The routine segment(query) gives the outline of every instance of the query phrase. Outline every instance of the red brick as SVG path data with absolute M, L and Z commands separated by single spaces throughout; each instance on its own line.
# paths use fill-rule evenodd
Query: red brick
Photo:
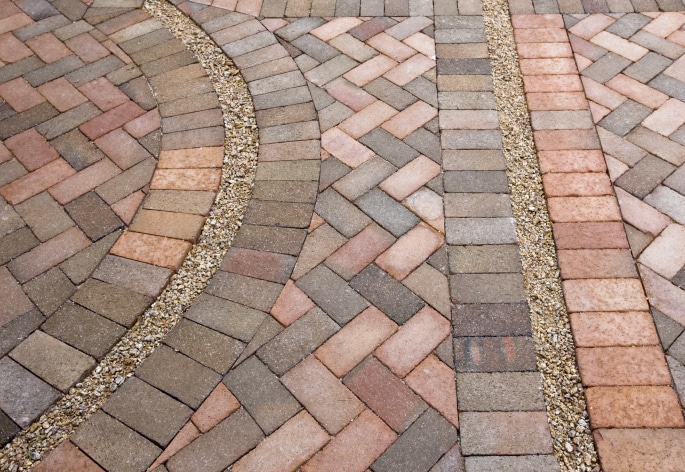
M 562 279 L 623 278 L 637 277 L 637 273 L 632 255 L 628 249 L 581 249 L 579 250 L 559 250 L 558 253 Z
M 395 239 L 392 235 L 375 224 L 371 224 L 351 239 L 335 252 L 326 259 L 326 265 L 348 281 L 372 262 L 379 255 L 393 243 Z
M 65 41 L 66 46 L 72 50 L 78 57 L 86 63 L 90 63 L 107 56 L 110 54 L 108 50 L 89 33 L 83 33 L 83 34 L 76 36 Z
M 32 128 L 9 138 L 5 141 L 5 145 L 14 155 L 28 171 L 33 171 L 60 157 L 59 154 L 48 142 L 44 137 L 33 128 Z
M 176 271 L 180 267 L 186 255 L 192 246 L 190 242 L 158 236 L 126 231 L 121 235 L 109 253 L 126 258 L 152 264 L 161 267 L 165 267 Z
M 288 326 L 316 306 L 310 298 L 289 280 L 286 284 L 283 290 L 279 296 L 270 312 L 283 326 Z
M 141 138 L 161 127 L 161 120 L 158 109 L 156 108 L 135 119 L 130 121 L 124 125 L 124 130 L 135 138 Z
M 444 243 L 444 237 L 424 223 L 422 222 L 404 235 L 394 244 L 376 259 L 376 264 L 398 280 L 402 280 L 434 253 Z
M 76 173 L 76 172 L 67 162 L 60 158 L 58 158 L 38 169 L 15 180 L 11 183 L 0 188 L 0 194 L 10 203 L 15 205 L 43 191 Z
M 411 318 L 391 337 L 386 341 L 375 351 L 375 355 L 398 376 L 404 377 L 430 354 L 450 334 L 450 323 L 441 315 L 427 305 Z
M 159 156 L 158 169 L 169 168 L 222 168 L 224 153 L 222 147 L 203 147 L 197 148 L 162 151 Z
M 571 47 L 567 42 L 549 43 L 534 43 L 521 43 L 517 44 L 518 55 L 522 58 L 543 58 L 566 57 L 573 57 L 573 53 Z M 564 35 L 566 34 L 561 30 Z
M 578 348 L 576 353 L 583 386 L 619 386 L 642 385 L 671 385 L 671 376 L 665 361 L 663 352 L 659 346 L 648 346 L 644 347 L 612 347 Z
M 576 73 L 571 75 L 556 75 L 552 76 L 544 75 L 536 75 L 538 76 L 528 75 L 523 78 L 524 84 L 524 90 L 526 93 L 541 92 L 582 92 L 583 90 L 582 84 L 578 75 Z
M 542 130 L 534 132 L 534 138 L 536 146 L 539 151 L 560 150 L 584 150 L 601 149 L 599 140 L 596 132 L 593 128 L 592 130 Z
M 45 101 L 45 100 L 22 76 L 15 79 L 4 83 L 0 85 L 0 96 L 18 113 L 29 109 Z
M 89 100 L 85 97 L 63 77 L 57 79 L 39 86 L 37 89 L 53 106 L 61 112 L 67 111 Z
M 71 441 L 67 440 L 62 443 L 54 450 L 50 453 L 34 468 L 35 472 L 57 472 L 69 470 L 83 472 L 105 472 L 98 465 L 76 447 Z
M 103 111 L 107 111 L 115 107 L 130 101 L 129 97 L 122 92 L 104 77 L 100 77 L 79 87 L 78 90 L 99 108 Z
M 422 155 L 417 157 L 379 184 L 379 187 L 392 197 L 399 201 L 403 200 L 435 177 L 441 173 L 441 167 L 433 161 Z
M 607 471 L 645 471 L 678 472 L 682 470 L 682 452 L 685 447 L 685 429 L 600 429 L 594 431 L 594 438 L 601 461 L 603 469 Z
M 612 186 L 609 177 L 606 173 L 548 173 L 543 176 L 543 181 L 545 193 L 548 197 L 567 196 L 589 196 L 612 195 Z
M 36 36 L 25 41 L 26 45 L 31 48 L 40 59 L 47 63 L 51 63 L 70 55 L 71 51 L 58 39 L 51 33 L 46 33 Z
M 137 117 L 144 114 L 146 112 L 131 100 L 121 105 L 112 109 L 107 112 L 92 119 L 79 127 L 82 132 L 91 139 L 95 139 L 123 125 Z
M 660 344 L 651 314 L 647 312 L 630 312 L 597 312 L 573 313 L 569 315 L 575 343 L 577 347 L 639 346 Z
M 413 370 L 405 379 L 406 383 L 428 403 L 440 413 L 457 428 L 459 427 L 458 418 L 457 397 L 454 370 L 442 362 L 434 355 L 430 355 Z
M 597 150 L 573 150 L 539 151 L 538 153 L 542 174 L 553 172 L 563 173 L 570 172 L 606 172 L 606 165 L 603 154 L 599 149 Z
M 355 367 L 377 347 L 397 330 L 397 326 L 394 322 L 375 307 L 370 307 L 358 315 L 325 343 L 313 354 L 320 360 L 338 377 L 342 377 Z
M 554 222 L 574 222 L 621 221 L 621 214 L 616 199 L 612 196 L 588 196 L 586 197 L 558 197 L 548 198 L 548 206 L 551 220 Z
M 562 282 L 567 305 L 570 312 L 607 311 L 620 311 L 645 310 L 649 309 L 641 282 L 636 278 L 586 279 L 567 280 Z
M 610 248 L 625 249 L 629 249 L 629 245 L 622 222 L 591 222 L 589 223 L 557 223 L 553 224 L 553 231 L 556 244 L 559 249 L 606 249 Z
M 0 36 L 0 61 L 7 63 L 12 63 L 33 55 L 33 52 L 20 41 L 10 32 L 6 32 L 8 27 L 15 25 L 30 24 L 32 21 L 26 14 L 20 13 L 0 21 Z
M 240 403 L 238 401 L 223 383 L 219 383 L 217 386 L 205 400 L 191 417 L 191 420 L 199 430 L 203 433 L 207 432 L 217 424 L 226 418 L 240 407 Z
M 514 28 L 564 28 L 563 17 L 559 14 L 538 14 L 536 15 L 512 15 L 512 23 Z
M 217 169 L 157 169 L 154 174 L 150 185 L 150 189 L 187 190 L 212 191 L 218 190 L 221 177 L 221 170 Z
M 684 428 L 685 424 L 677 395 L 670 386 L 630 386 L 626 387 L 589 387 L 585 392 L 592 429 L 605 428 Z
M 388 426 L 369 410 L 365 410 L 314 457 L 302 467 L 302 472 L 339 472 L 344 463 L 344 470 L 351 472 L 363 472 L 394 442 L 397 436 Z
M 50 188 L 49 192 L 59 203 L 63 205 L 88 192 L 117 175 L 121 173 L 120 169 L 108 159 L 101 159 L 101 160 L 73 175 Z
M 137 191 L 118 201 L 111 206 L 112 209 L 117 215 L 126 225 L 130 224 L 144 199 L 146 194 L 141 191 Z

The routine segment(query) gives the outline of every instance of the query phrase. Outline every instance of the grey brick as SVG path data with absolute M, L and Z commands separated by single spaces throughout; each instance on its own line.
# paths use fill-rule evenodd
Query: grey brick
M 25 111 L 14 115 L 0 122 L 0 139 L 6 139 L 19 133 L 42 123 L 60 114 L 49 102 L 44 102 Z
M 109 55 L 97 61 L 78 68 L 72 68 L 73 72 L 68 73 L 65 77 L 73 86 L 77 87 L 110 73 L 124 66 L 124 63 L 117 57 L 113 55 Z
M 623 137 L 633 129 L 652 113 L 652 109 L 648 107 L 629 99 L 624 102 L 599 122 L 599 126 L 604 128 L 619 136 Z
M 522 271 L 521 261 L 518 247 L 514 245 L 486 245 L 484 246 L 452 246 L 448 247 L 450 266 L 451 273 L 517 273 Z
M 437 87 L 435 83 L 423 76 L 419 76 L 404 86 L 405 89 L 423 101 L 434 107 L 438 108 L 437 91 Z M 430 74 L 429 70 L 426 74 Z
M 457 442 L 457 432 L 453 425 L 433 409 L 429 408 L 372 464 L 371 468 L 376 472 L 398 472 L 402 471 L 411 472 L 428 471 L 440 458 L 446 452 Z
M 260 139 L 260 143 L 266 144 L 275 143 L 280 143 L 307 140 L 315 140 L 320 138 L 320 129 L 317 121 L 308 121 L 304 122 L 292 123 L 276 126 L 261 128 L 259 132 Z M 313 162 L 314 166 L 319 162 Z
M 48 319 L 42 328 L 46 333 L 64 342 L 69 344 L 98 359 L 105 355 L 109 350 L 121 337 L 126 332 L 124 328 L 92 312 L 77 305 L 67 303 Z
M 267 435 L 273 432 L 294 415 L 301 410 L 301 406 L 280 382 L 276 376 L 256 356 L 252 356 L 230 371 L 223 381 L 224 383 L 238 399 L 243 407 L 247 410 Z
M 4 83 L 21 76 L 29 72 L 39 69 L 46 64 L 37 57 L 38 56 L 33 55 L 13 63 L 4 65 L 0 70 L 0 83 Z
M 206 294 L 201 294 L 185 313 L 185 317 L 189 319 L 242 341 L 247 342 L 252 338 L 266 316 L 266 313 L 255 310 L 236 303 Z
M 253 198 L 264 201 L 275 201 L 299 203 L 314 203 L 317 192 L 317 182 L 312 181 L 308 182 L 304 181 L 261 181 L 255 183 L 253 191 Z
M 368 306 L 365 300 L 347 284 L 347 282 L 325 266 L 320 265 L 310 271 L 295 284 L 301 289 L 332 318 L 341 325 L 347 323 Z
M 402 110 L 417 101 L 416 97 L 402 88 L 382 77 L 379 77 L 363 87 L 363 89 L 397 110 Z
M 513 303 L 525 301 L 525 292 L 523 284 L 523 276 L 518 273 L 505 273 L 503 274 L 455 274 L 450 277 L 450 290 L 452 299 L 464 304 L 473 303 Z
M 266 47 L 278 42 L 272 33 L 267 31 L 262 32 L 228 44 L 222 45 L 221 48 L 229 57 L 234 57 L 246 54 Z
M 440 164 L 442 163 L 442 150 L 440 140 L 438 136 L 430 132 L 424 128 L 419 128 L 404 139 L 405 142 L 425 156 Z
M 676 60 L 685 53 L 685 47 L 679 45 L 673 42 L 661 38 L 646 31 L 641 30 L 630 38 L 631 42 L 632 42 L 649 49 L 670 59 Z
M 336 102 L 336 100 L 322 89 L 312 84 L 308 84 L 309 90 L 316 109 L 319 111 L 327 107 Z
M 62 15 L 58 14 L 49 17 L 15 30 L 11 33 L 21 41 L 25 41 L 44 33 L 50 32 L 56 29 L 67 25 L 71 23 L 69 19 Z
M 547 414 L 543 411 L 538 412 L 524 412 L 464 413 L 460 415 L 460 422 L 462 449 L 465 455 L 509 455 L 550 454 L 552 450 L 552 442 L 547 421 Z
M 306 34 L 291 42 L 291 44 L 319 62 L 322 63 L 326 62 L 336 56 L 340 54 L 340 52 L 314 36 Z
M 536 372 L 497 372 L 493 373 L 463 373 L 457 375 L 457 396 L 460 411 L 545 411 L 545 404 L 542 390 L 541 375 Z
M 496 108 L 495 95 L 491 92 L 439 92 L 438 99 L 440 109 L 450 109 L 473 110 L 482 109 L 491 110 Z
M 489 59 L 472 58 L 452 58 L 450 59 L 438 59 L 437 64 L 439 74 L 444 75 L 481 75 L 492 74 L 492 69 Z
M 632 167 L 647 154 L 647 151 L 633 144 L 628 141 L 617 136 L 601 127 L 597 127 L 598 134 L 603 150 L 607 153 L 617 158 Z
M 620 176 L 615 182 L 615 184 L 632 194 L 641 199 L 645 197 L 677 168 L 663 160 L 648 154 L 629 170 Z
M 344 74 L 358 65 L 357 62 L 346 55 L 341 54 L 308 71 L 306 75 L 309 81 L 321 87 Z
M 370 223 L 371 219 L 363 213 L 338 193 L 334 190 L 330 188 L 320 194 L 315 207 L 315 212 L 325 219 L 328 223 L 345 236 L 349 238 L 355 235 Z
M 0 410 L 0 445 L 3 445 L 10 441 L 20 430 L 20 429 L 5 413 Z
M 96 242 L 68 259 L 60 265 L 60 269 L 68 276 L 73 283 L 80 284 L 86 280 L 104 257 L 117 240 L 121 232 L 115 231 Z
M 364 212 L 370 216 L 385 229 L 392 233 L 395 237 L 399 237 L 419 223 L 419 219 L 395 200 L 382 191 L 375 188 L 358 198 L 355 202 Z
M 509 372 L 536 371 L 536 359 L 533 338 L 525 336 L 517 336 L 515 337 L 459 337 L 454 339 L 455 368 L 457 373 L 466 372 Z
M 361 165 L 343 177 L 333 184 L 333 188 L 345 197 L 351 200 L 354 200 L 362 195 L 388 177 L 396 171 L 396 167 L 389 163 L 384 159 L 376 155 L 375 157 Z M 332 159 L 328 157 L 327 161 Z
M 467 457 L 465 462 L 466 472 L 560 472 L 560 467 L 558 461 L 553 455 L 525 455 L 523 456 L 487 456 L 481 457 L 475 456 Z
M 465 472 L 464 465 L 464 460 L 460 452 L 460 446 L 458 442 L 430 469 L 430 472 Z
M 253 102 L 256 110 L 261 110 L 297 104 L 309 102 L 313 99 L 308 87 L 303 86 L 290 89 L 289 88 L 287 93 L 277 92 L 267 93 L 253 97 Z
M 314 181 L 318 180 L 319 176 L 320 163 L 316 160 L 299 160 L 297 161 L 291 161 L 261 162 L 257 171 L 256 180 L 261 181 L 265 180 L 272 181 Z
M 245 360 L 252 356 L 259 348 L 272 339 L 284 329 L 280 323 L 271 316 L 267 316 L 262 323 L 234 365 L 239 365 Z
M 0 408 L 17 424 L 23 428 L 27 427 L 61 396 L 61 393 L 8 357 L 2 357 L 0 361 Z
M 216 373 L 185 355 L 176 352 L 170 348 L 161 344 L 136 371 L 136 375 L 141 379 L 183 402 L 195 410 L 200 405 L 219 381 L 221 377 Z
M 643 83 L 646 83 L 658 75 L 666 68 L 674 62 L 656 53 L 650 52 L 638 61 L 627 68 L 624 73 L 628 76 Z
M 445 216 L 449 218 L 492 217 L 503 217 L 512 216 L 511 202 L 509 194 L 476 193 L 472 194 L 464 193 L 449 193 L 444 196 L 445 208 Z
M 454 13 L 452 14 L 443 14 L 435 19 L 435 25 L 436 29 L 476 30 L 482 30 L 484 27 L 484 20 L 482 16 L 460 15 Z
M 4 356 L 25 339 L 41 325 L 45 321 L 45 317 L 37 309 L 33 309 L 6 323 L 0 327 L 0 357 Z
M 336 100 L 334 103 L 321 110 L 318 115 L 321 131 L 323 132 L 340 123 L 354 114 L 354 111 Z
M 679 100 L 685 101 L 685 83 L 663 74 L 661 74 L 648 83 L 649 86 L 670 96 Z
M 49 140 L 59 137 L 102 113 L 92 102 L 86 102 L 51 119 L 47 120 L 36 126 L 36 130 Z
M 181 320 L 167 336 L 164 342 L 175 350 L 179 351 L 206 366 L 220 373 L 226 373 L 241 353 L 245 345 L 241 342 L 204 326 L 187 320 Z
M 51 316 L 77 289 L 71 282 L 58 268 L 53 268 L 36 277 L 24 285 L 24 290 L 31 300 L 41 311 L 45 316 Z
M 293 323 L 260 348 L 257 352 L 257 356 L 275 373 L 280 376 L 286 373 L 302 360 L 309 355 L 334 334 L 339 330 L 339 326 L 319 308 L 314 308 Z
M 96 241 L 118 229 L 122 228 L 124 224 L 109 206 L 94 192 L 89 192 L 66 204 L 65 207 L 69 215 L 92 241 Z
M 446 221 L 446 239 L 448 244 L 463 245 L 498 244 L 509 244 L 518 242 L 513 218 L 448 218 Z
M 370 148 L 377 154 L 390 162 L 398 168 L 403 166 L 419 155 L 419 152 L 393 136 L 381 128 L 376 128 L 358 140 L 360 142 Z
M 61 206 L 47 192 L 43 192 L 15 206 L 16 213 L 8 207 L 2 208 L 3 218 L 0 224 L 0 234 L 7 234 L 15 230 L 24 225 L 22 219 L 32 230 L 37 237 L 43 242 L 59 234 L 74 225 L 74 224 Z
M 581 73 L 581 75 L 588 77 L 600 83 L 604 83 L 609 80 L 622 71 L 627 67 L 633 63 L 630 60 L 616 54 L 609 52 L 601 58 L 585 69 Z
M 299 18 L 288 25 L 281 28 L 274 33 L 287 41 L 291 42 L 303 35 L 325 23 L 326 22 L 322 18 L 309 17 L 305 18 Z
M 259 427 L 244 409 L 240 409 L 175 454 L 166 464 L 170 472 L 220 472 L 224 470 L 242 456 L 252 449 L 263 439 L 264 435 Z M 221 443 L 221 447 L 216 446 Z
M 83 306 L 124 326 L 130 326 L 135 320 L 151 303 L 152 299 L 141 294 L 107 283 L 93 279 L 89 279 L 85 284 L 81 286 L 72 298 L 73 301 Z
M 360 15 L 365 16 L 374 16 L 378 17 L 384 15 L 384 0 L 361 0 L 360 11 Z
M 116 471 L 145 471 L 159 455 L 163 451 L 144 437 L 103 412 L 98 411 L 76 431 L 72 437 L 72 441 L 99 464 L 107 470 Z
M 399 324 L 403 324 L 407 320 L 424 306 L 424 302 L 410 290 L 372 263 L 349 282 L 350 286 Z
M 36 331 L 9 353 L 11 357 L 45 381 L 62 391 L 65 392 L 95 366 L 95 362 L 93 358 L 50 336 L 41 331 Z
M 473 149 L 477 150 L 490 149 L 501 149 L 502 146 L 500 130 L 444 130 L 442 133 L 442 144 L 444 149 Z
M 243 222 L 252 224 L 285 227 L 306 228 L 310 225 L 313 205 L 306 203 L 276 202 L 272 201 L 259 201 L 254 199 L 250 201 Z
M 360 15 L 361 0 L 338 0 L 336 3 L 335 16 L 356 17 Z
M 175 435 L 185 424 L 193 412 L 190 408 L 135 377 L 131 377 L 124 382 L 103 406 L 103 410 L 144 436 L 162 446 L 168 445 Z
M 444 187 L 446 192 L 473 193 L 508 193 L 509 190 L 507 180 L 506 172 L 502 171 L 448 171 L 443 174 Z
M 435 33 L 435 38 L 436 44 L 458 44 L 479 43 L 483 43 L 487 41 L 487 39 L 483 30 L 471 29 L 438 29 Z
M 452 318 L 455 336 L 475 337 L 482 336 L 523 336 L 531 334 L 531 327 L 529 311 L 527 303 L 496 304 L 492 303 L 458 304 L 452 305 Z
M 221 271 L 215 275 L 206 290 L 206 293 L 248 306 L 255 309 L 266 312 L 270 311 L 278 296 L 282 290 L 283 285 L 259 279 Z
M 640 30 L 647 24 L 653 20 L 648 17 L 638 13 L 628 13 L 620 18 L 605 30 L 611 33 L 615 34 L 625 39 L 627 39 Z
M 292 71 L 253 81 L 248 84 L 250 91 L 253 95 L 259 95 L 283 90 L 303 86 L 306 84 L 301 72 L 297 71 Z
M 171 32 L 163 27 L 141 36 L 136 37 L 117 44 L 121 49 L 129 55 L 134 54 L 143 50 L 152 48 L 157 45 L 176 39 Z M 211 32 L 206 30 L 209 34 Z
M 156 165 L 156 159 L 151 157 L 130 168 L 99 186 L 95 190 L 98 195 L 110 205 L 133 193 L 149 184 Z
M 661 135 L 641 126 L 638 126 L 626 136 L 627 140 L 674 165 L 679 166 L 685 163 L 685 147 L 677 143 L 666 138 Z
M 244 248 L 292 255 L 297 256 L 302 248 L 302 245 L 307 234 L 306 230 L 291 228 L 283 228 L 249 225 L 243 225 L 233 241 L 234 246 Z

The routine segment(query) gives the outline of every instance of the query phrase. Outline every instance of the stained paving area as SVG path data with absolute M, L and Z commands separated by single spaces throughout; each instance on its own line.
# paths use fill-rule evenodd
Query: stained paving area
M 548 426 L 564 415 L 546 406 L 519 247 L 482 8 L 478 1 L 214 1 L 212 5 L 189 2 L 177 4 L 234 60 L 252 96 L 260 143 L 254 191 L 240 228 L 218 272 L 157 349 L 68 440 L 42 459 L 36 470 L 179 471 L 308 471 L 575 470 L 568 463 L 598 471 L 595 452 L 581 441 L 592 432 L 604 470 L 677 470 L 685 434 L 681 407 L 685 391 L 684 237 L 682 167 L 685 158 L 685 18 L 683 5 L 638 6 L 653 13 L 632 13 L 633 5 L 542 5 L 511 2 L 514 34 L 576 351 L 588 412 L 562 437 Z M 219 185 L 224 129 L 218 100 L 196 59 L 161 23 L 133 4 L 29 1 L 0 3 L 0 106 L 1 284 L 9 302 L 0 307 L 0 439 L 8 443 L 89 372 L 160 293 L 198 237 Z M 24 470 L 5 456 L 0 456 L 1 469 Z

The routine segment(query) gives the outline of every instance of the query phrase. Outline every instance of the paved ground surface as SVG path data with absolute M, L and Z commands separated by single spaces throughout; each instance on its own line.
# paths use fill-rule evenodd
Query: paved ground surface
M 213 5 L 188 2 L 178 4 L 235 60 L 253 95 L 261 142 L 255 190 L 241 229 L 216 276 L 167 339 L 102 408 L 39 466 L 43 470 L 277 470 L 434 470 L 560 470 L 554 455 L 531 332 L 479 1 L 214 1 Z M 178 40 L 131 2 L 4 1 L 0 5 L 0 285 L 7 300 L 0 308 L 0 441 L 8 442 L 89 371 L 162 290 L 199 234 L 218 186 L 224 135 L 218 102 L 201 67 Z M 685 395 L 685 170 L 685 17 L 682 3 L 511 2 L 515 33 L 579 363 L 599 455 L 606 470 L 678 470 L 685 434 L 681 405 Z

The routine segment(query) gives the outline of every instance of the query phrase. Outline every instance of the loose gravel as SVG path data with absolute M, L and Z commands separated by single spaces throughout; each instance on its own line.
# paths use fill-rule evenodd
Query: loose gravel
M 201 294 L 218 268 L 238 229 L 249 200 L 256 170 L 258 143 L 258 135 L 252 100 L 246 85 L 235 66 L 220 49 L 199 27 L 173 6 L 161 0 L 148 0 L 144 8 L 155 17 L 193 52 L 207 72 L 217 92 L 223 112 L 226 136 L 222 177 L 219 191 L 201 234 L 178 272 L 158 298 L 86 379 L 76 385 L 44 415 L 0 451 L 0 470 L 12 472 L 29 471 L 102 405 L 111 393 L 115 391 L 154 350 L 197 296 Z
M 543 386 L 555 454 L 563 470 L 596 472 L 600 470 L 590 428 L 584 393 L 575 358 L 575 350 L 562 290 L 557 256 L 528 112 L 508 8 L 506 0 L 489 0 L 483 4 L 486 33 L 493 70 L 494 86 L 508 171 L 508 178 L 519 242 L 537 357 L 537 366 L 543 377 Z

